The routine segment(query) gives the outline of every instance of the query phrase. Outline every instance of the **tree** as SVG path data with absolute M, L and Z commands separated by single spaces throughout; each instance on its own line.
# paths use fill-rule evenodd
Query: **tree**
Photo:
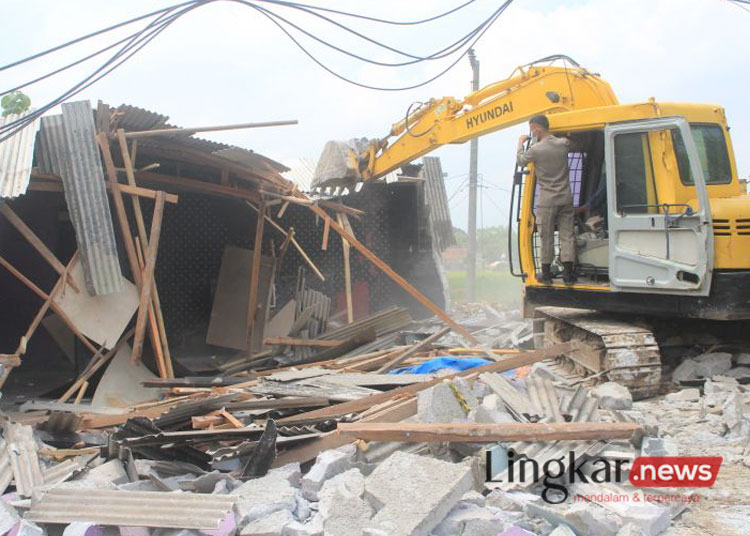
M 0 105 L 3 109 L 2 114 L 3 117 L 13 114 L 21 114 L 28 110 L 31 104 L 31 101 L 29 97 L 20 91 L 14 91 L 2 97 L 0 101 Z

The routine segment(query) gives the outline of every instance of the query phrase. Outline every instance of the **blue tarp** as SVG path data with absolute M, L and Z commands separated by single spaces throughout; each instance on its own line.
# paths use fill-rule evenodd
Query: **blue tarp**
M 391 374 L 401 374 L 405 373 L 416 374 L 427 374 L 436 372 L 440 370 L 447 369 L 461 371 L 485 365 L 492 362 L 488 360 L 479 358 L 438 357 L 421 364 L 388 372 Z

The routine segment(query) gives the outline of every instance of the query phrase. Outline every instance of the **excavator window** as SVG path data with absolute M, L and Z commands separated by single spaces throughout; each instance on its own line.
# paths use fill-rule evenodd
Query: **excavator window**
M 614 139 L 615 151 L 614 159 L 615 163 L 616 205 L 619 213 L 624 215 L 631 214 L 646 214 L 658 211 L 658 202 L 648 133 L 644 132 L 618 134 Z
M 691 124 L 691 131 L 696 144 L 706 184 L 728 184 L 732 181 L 731 167 L 723 129 L 719 125 L 711 124 Z M 690 169 L 687 151 L 680 132 L 674 128 L 672 132 L 672 140 L 677 160 L 682 183 L 688 186 L 694 185 L 694 180 Z

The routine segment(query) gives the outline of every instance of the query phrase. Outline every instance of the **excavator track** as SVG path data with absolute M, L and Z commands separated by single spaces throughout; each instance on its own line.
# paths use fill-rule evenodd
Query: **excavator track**
M 662 367 L 660 350 L 650 326 L 642 322 L 632 321 L 622 316 L 596 311 L 556 307 L 540 307 L 536 309 L 537 318 L 544 318 L 544 345 L 573 341 L 579 342 L 579 348 L 571 352 L 566 356 L 547 363 L 559 373 L 573 382 L 588 378 L 593 383 L 614 381 L 627 386 L 636 400 L 652 397 L 660 393 L 662 386 Z

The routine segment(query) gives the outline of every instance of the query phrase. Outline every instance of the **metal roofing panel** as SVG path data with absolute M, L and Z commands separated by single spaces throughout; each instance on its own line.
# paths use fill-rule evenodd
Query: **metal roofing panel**
M 237 503 L 238 497 L 229 495 L 198 494 L 179 492 L 151 492 L 96 489 L 92 490 L 53 488 L 48 491 L 38 500 L 33 502 L 30 510 L 25 514 L 25 519 L 35 522 L 60 524 L 84 521 L 102 525 L 141 527 L 199 529 L 208 530 L 216 529 Z
M 433 232 L 436 238 L 438 251 L 442 251 L 456 244 L 450 211 L 440 158 L 425 156 L 423 160 L 423 168 L 422 173 L 426 179 L 425 190 L 426 203 L 430 206 L 429 216 Z
M 44 481 L 39 462 L 36 443 L 33 436 L 33 430 L 31 426 L 16 423 L 6 422 L 4 426 L 4 435 L 6 443 L 6 450 L 9 457 L 15 481 L 16 489 L 19 495 L 25 497 L 30 497 L 35 487 L 43 485 Z
M 37 131 L 39 127 L 39 121 L 35 119 L 33 123 L 0 144 L 0 198 L 13 198 L 25 193 L 29 183 L 32 165 L 33 154 Z M 23 118 L 26 114 L 19 115 L 14 114 L 4 117 L 0 117 L 0 128 L 13 121 Z
M 4 494 L 7 488 L 13 479 L 13 471 L 10 462 L 10 458 L 7 449 L 5 438 L 0 438 L 0 495 Z
M 67 480 L 77 473 L 84 469 L 88 464 L 98 454 L 88 454 L 74 457 L 59 463 L 42 471 L 44 484 L 49 486 L 58 484 Z
M 62 104 L 63 115 L 43 117 L 42 122 L 39 154 L 43 170 L 62 176 L 66 200 L 75 229 L 87 290 L 93 295 L 111 294 L 120 291 L 122 276 L 99 152 L 96 141 L 96 134 L 92 108 L 88 101 Z

